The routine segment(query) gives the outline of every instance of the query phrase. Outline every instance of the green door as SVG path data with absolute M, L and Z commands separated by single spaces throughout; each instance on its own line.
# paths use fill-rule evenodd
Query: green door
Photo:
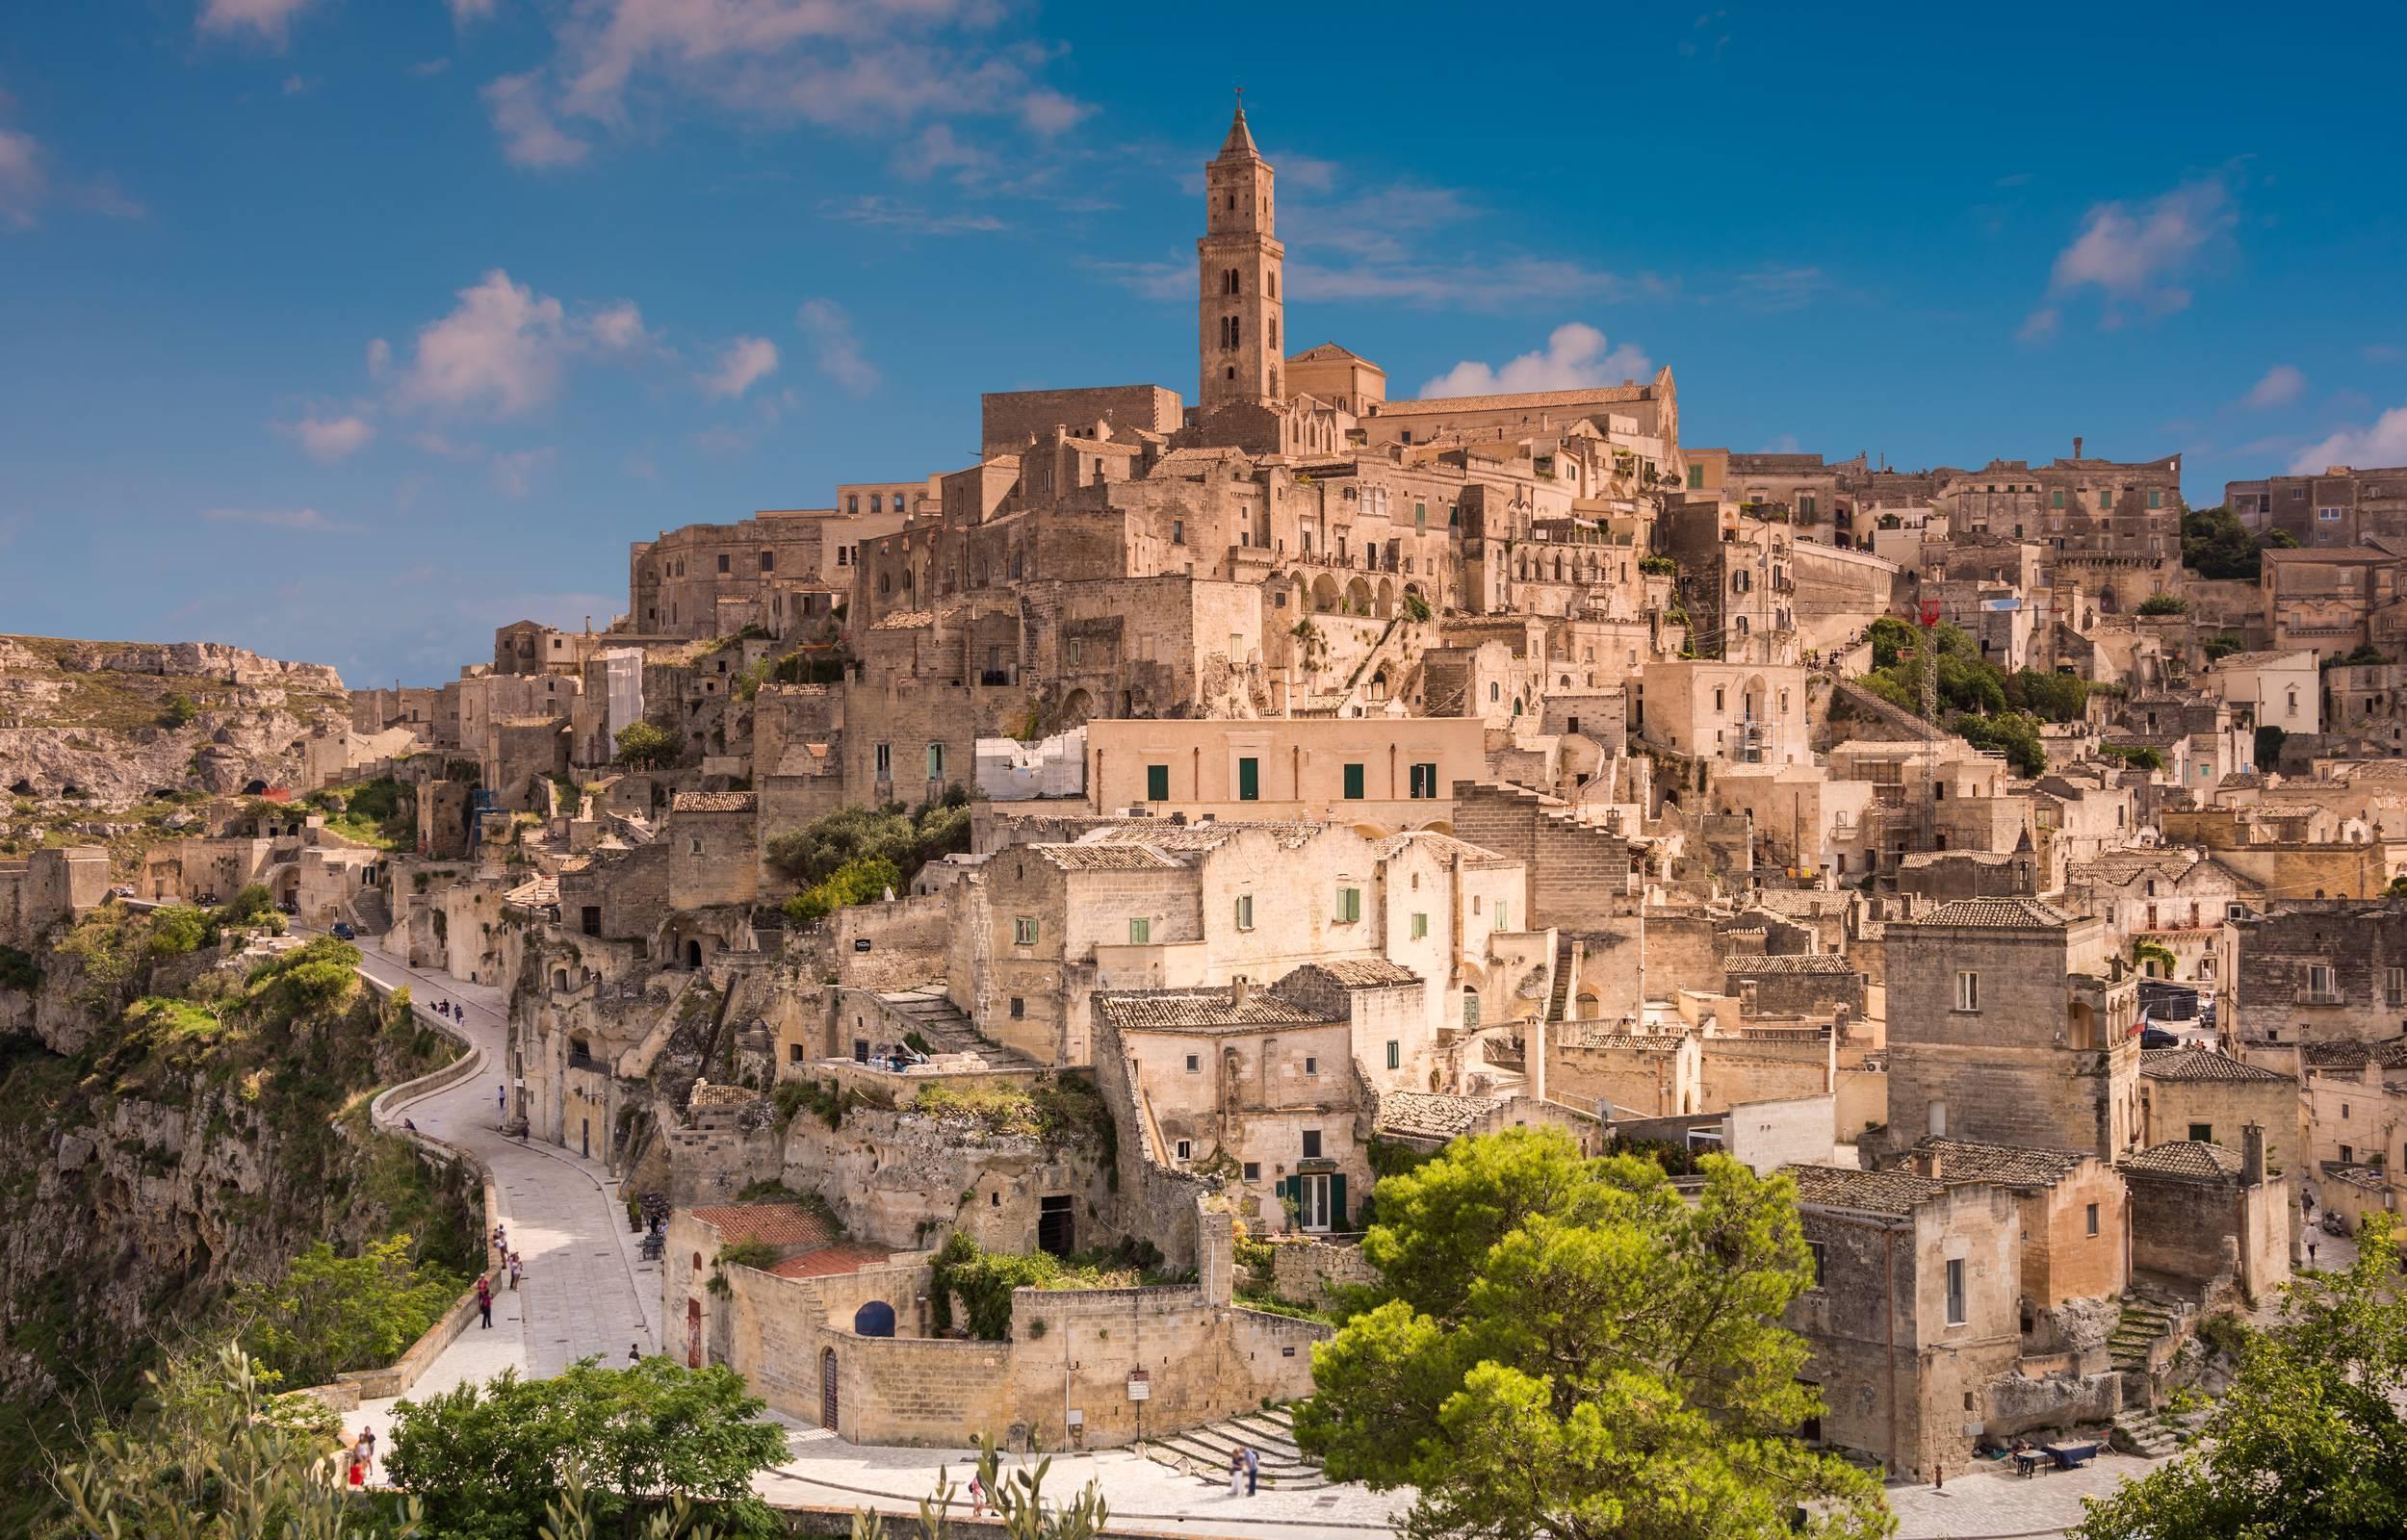
M 1346 800 L 1363 800 L 1365 795 L 1364 784 L 1364 766 L 1359 763 L 1346 763 L 1343 768 L 1343 795 Z
M 1259 800 L 1259 760 L 1255 757 L 1241 757 L 1238 761 L 1238 798 L 1242 801 Z
M 1167 764 L 1152 764 L 1147 766 L 1147 798 L 1152 802 L 1166 802 L 1170 795 L 1169 785 L 1170 768 Z
M 1341 1172 L 1330 1177 L 1330 1227 L 1332 1231 L 1342 1233 L 1349 1229 L 1349 1214 L 1347 1198 L 1347 1179 Z

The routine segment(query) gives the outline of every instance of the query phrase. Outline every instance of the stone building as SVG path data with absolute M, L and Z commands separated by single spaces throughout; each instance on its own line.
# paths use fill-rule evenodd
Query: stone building
M 2279 1069 L 2295 1069 L 2301 1044 L 2382 1042 L 2407 1033 L 2407 903 L 2389 899 L 2360 901 L 2286 899 L 2228 915 L 2223 935 L 2224 1016 L 2220 1024 L 2249 1062 Z
M 1093 721 L 1087 728 L 1087 797 L 1097 814 L 1142 810 L 1155 817 L 1339 821 L 1370 836 L 1450 823 L 1456 785 L 1487 777 L 1486 732 L 1477 719 L 1396 716 L 1362 719 L 1217 721 Z
M 2268 1170 L 2298 1173 L 2311 1169 L 2300 1141 L 2300 1079 L 2206 1048 L 2193 1047 L 2143 1050 L 2140 1069 L 2141 1142 L 2149 1146 L 2178 1141 L 2237 1147 L 2242 1127 L 2262 1128 Z
M 2035 898 L 1959 900 L 1886 926 L 1884 937 L 1892 1146 L 1928 1136 L 2084 1151 L 2109 1160 L 2136 1145 L 2139 1134 L 2136 976 L 2113 951 L 2103 921 L 2071 916 Z
M 2116 1163 L 2131 1192 L 2133 1267 L 2135 1272 L 2162 1280 L 2175 1294 L 2238 1309 L 2269 1300 L 2290 1278 L 2296 1186 L 2294 1178 L 2268 1170 L 2262 1128 L 2242 1127 L 2239 1146 L 2176 1140 L 2129 1152 Z
M 30 951 L 54 925 L 72 920 L 107 899 L 111 879 L 110 858 L 105 847 L 77 846 L 35 851 L 24 860 L 0 861 L 0 943 Z M 239 885 L 225 888 L 223 896 L 230 899 Z
M 2252 532 L 2262 535 L 2278 529 L 2308 549 L 2363 545 L 2370 537 L 2407 538 L 2407 469 L 2330 467 L 2320 474 L 2293 475 L 2227 482 L 2223 504 Z
M 2407 1037 L 2377 1042 L 2332 1042 L 2312 1044 L 2301 1050 L 2305 1146 L 2295 1164 L 2287 1168 L 2311 1183 L 2330 1165 L 2379 1168 L 2394 1191 L 2407 1181 Z

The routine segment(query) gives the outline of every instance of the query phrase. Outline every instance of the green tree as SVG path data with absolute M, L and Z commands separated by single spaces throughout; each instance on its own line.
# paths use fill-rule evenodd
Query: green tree
M 1954 723 L 1958 735 L 1975 747 L 2004 754 L 2017 776 L 2032 779 L 2047 772 L 2047 757 L 2036 720 L 2021 712 L 2001 712 L 1988 715 L 1965 715 Z
M 2182 520 L 2183 563 L 2206 578 L 2258 580 L 2261 575 L 2260 544 L 2227 507 L 2218 506 L 2186 512 Z
M 191 723 L 197 714 L 198 708 L 191 695 L 181 692 L 172 692 L 166 699 L 160 720 L 162 725 L 170 729 L 179 729 Z
M 2013 708 L 2051 722 L 2078 721 L 2084 715 L 2090 681 L 2070 672 L 2025 669 L 2009 677 L 2006 682 L 2006 703 Z
M 2255 769 L 2262 773 L 2270 773 L 2277 766 L 2288 732 L 2279 726 L 2267 724 L 2255 729 L 2253 745 Z
M 225 922 L 240 925 L 253 922 L 274 912 L 274 899 L 272 891 L 266 885 L 253 883 L 244 886 L 222 908 Z
M 615 763 L 631 768 L 649 770 L 664 769 L 674 766 L 681 755 L 681 746 L 674 734 L 647 721 L 638 720 L 617 732 Z
M 463 1289 L 466 1280 L 438 1267 L 413 1262 L 411 1236 L 400 1235 L 368 1245 L 357 1257 L 337 1256 L 328 1243 L 319 1241 L 296 1258 L 281 1280 L 240 1284 L 232 1296 L 232 1309 L 243 1322 L 242 1339 L 260 1364 L 293 1384 L 313 1385 L 330 1381 L 337 1373 L 388 1366 L 445 1313 Z
M 2185 614 L 2188 608 L 2188 600 L 2178 595 L 2167 593 L 2153 593 L 2143 600 L 2138 606 L 2138 613 L 2143 616 L 2167 616 Z
M 333 1416 L 315 1399 L 273 1393 L 274 1376 L 229 1347 L 169 1363 L 165 1372 L 145 1374 L 150 1390 L 143 1412 L 126 1425 L 99 1430 L 51 1475 L 65 1518 L 49 1531 L 59 1540 L 407 1540 L 423 1532 L 416 1503 L 404 1501 L 390 1517 L 362 1506 L 346 1489 L 332 1455 L 337 1448 Z
M 1902 657 L 1913 652 L 1919 644 L 1919 636 L 1915 629 L 1896 617 L 1884 616 L 1875 619 L 1870 629 L 1873 663 L 1876 669 L 1890 669 L 1896 667 Z
M 587 1487 L 586 1506 L 598 1521 L 633 1535 L 648 1515 L 669 1510 L 677 1500 L 710 1504 L 708 1516 L 730 1535 L 783 1535 L 781 1524 L 752 1494 L 752 1477 L 787 1458 L 784 1431 L 760 1417 L 766 1403 L 747 1393 L 742 1378 L 721 1365 L 691 1372 L 660 1356 L 617 1371 L 584 1359 L 552 1379 L 523 1380 L 508 1370 L 482 1387 L 468 1384 L 420 1402 L 401 1402 L 386 1471 L 395 1486 L 423 1500 L 433 1531 L 464 1540 L 517 1540 L 533 1533 L 562 1482 L 573 1477 Z
M 147 949 L 154 956 L 186 956 L 214 939 L 214 927 L 208 914 L 198 908 L 177 905 L 156 911 L 151 914 L 146 940 Z
M 1363 1252 L 1382 1274 L 1336 1338 L 1314 1348 L 1315 1397 L 1295 1417 L 1299 1442 L 1325 1458 L 1331 1477 L 1420 1492 L 1400 1529 L 1412 1540 L 1462 1535 L 1583 1540 L 1773 1535 L 1805 1503 L 1827 1504 L 1803 1532 L 1826 1536 L 1883 1535 L 1890 1526 L 1873 1477 L 1798 1442 L 1794 1430 L 1822 1407 L 1818 1392 L 1799 1380 L 1808 1349 L 1778 1317 L 1812 1279 L 1791 1184 L 1712 1157 L 1697 1203 L 1685 1203 L 1660 1166 L 1637 1155 L 1586 1159 L 1558 1129 L 1517 1129 L 1457 1142 L 1420 1169 L 1383 1180 Z
M 2083 1540 L 2386 1540 L 2407 1532 L 2407 1309 L 2391 1215 L 2368 1216 L 2355 1263 L 2342 1272 L 2298 1274 L 2291 1286 L 2279 1324 L 2249 1338 L 2236 1383 L 2211 1415 L 2188 1453 L 2108 1497 L 2085 1501 L 2085 1519 L 2070 1532 Z

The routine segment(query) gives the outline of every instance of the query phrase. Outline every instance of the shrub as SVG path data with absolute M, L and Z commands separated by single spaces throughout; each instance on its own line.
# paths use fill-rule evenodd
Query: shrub
M 217 938 L 217 928 L 207 913 L 197 908 L 178 905 L 154 911 L 150 917 L 146 944 L 153 956 L 167 957 L 188 955 Z
M 182 692 L 174 692 L 168 695 L 160 719 L 161 725 L 170 729 L 179 729 L 189 724 L 197 714 L 198 707 L 190 695 Z
M 233 1310 L 245 1322 L 242 1338 L 260 1363 L 296 1386 L 320 1384 L 345 1370 L 379 1368 L 392 1363 L 451 1306 L 466 1281 L 436 1266 L 412 1261 L 412 1238 L 404 1233 L 369 1245 L 357 1257 L 338 1257 L 327 1243 L 319 1242 L 296 1258 L 280 1281 L 238 1285 L 233 1296 Z
M 2149 596 L 2138 605 L 2138 613 L 2143 616 L 2167 616 L 2186 614 L 2188 608 L 2187 599 L 2168 593 L 2157 593 Z
M 1638 565 L 1641 573 L 1652 576 L 1676 577 L 1678 570 L 1676 559 L 1667 555 L 1651 555 L 1641 558 Z
M 655 770 L 672 767 L 680 757 L 681 746 L 675 736 L 648 721 L 637 721 L 621 730 L 616 737 L 616 763 L 632 768 Z
M 1403 596 L 1403 608 L 1407 618 L 1417 623 L 1428 622 L 1434 613 L 1427 600 L 1417 593 L 1408 592 Z
M 274 899 L 272 890 L 263 884 L 251 884 L 244 886 L 222 907 L 221 914 L 225 922 L 236 925 L 250 923 L 274 912 Z
M 2104 756 L 2120 760 L 2131 767 L 2152 771 L 2162 771 L 2166 767 L 2161 752 L 2152 746 L 2105 745 L 2101 751 Z
M 31 992 L 39 987 L 41 976 L 39 964 L 30 953 L 12 946 L 0 946 L 0 988 Z

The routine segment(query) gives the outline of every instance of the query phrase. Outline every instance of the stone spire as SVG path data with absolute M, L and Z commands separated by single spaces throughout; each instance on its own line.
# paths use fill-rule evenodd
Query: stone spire
M 1233 158 L 1259 158 L 1259 152 L 1250 132 L 1240 94 L 1229 134 L 1221 150 L 1219 159 L 1226 160 Z

